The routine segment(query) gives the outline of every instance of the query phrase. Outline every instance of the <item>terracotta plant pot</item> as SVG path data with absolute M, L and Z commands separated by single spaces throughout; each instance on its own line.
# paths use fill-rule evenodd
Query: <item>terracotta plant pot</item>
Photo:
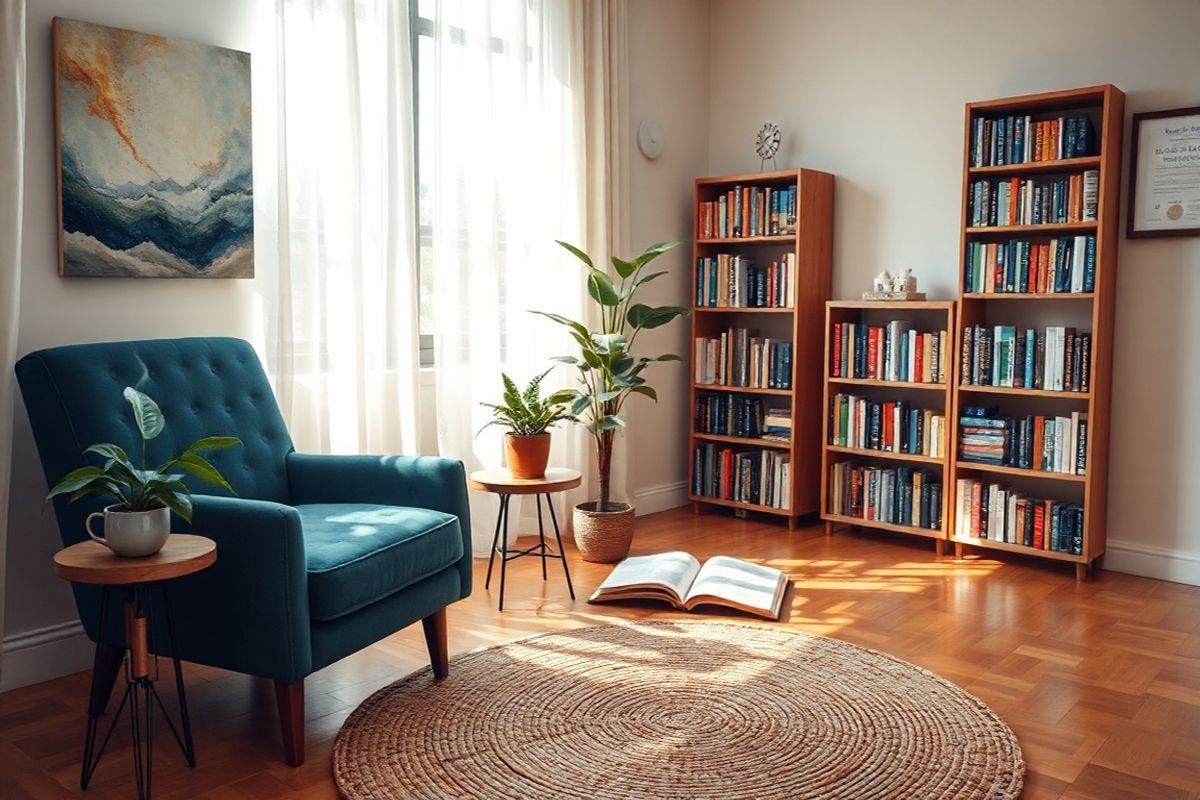
M 634 532 L 634 506 L 624 503 L 610 503 L 611 511 L 601 512 L 596 510 L 597 503 L 590 501 L 575 506 L 573 517 L 573 526 L 575 542 L 584 560 L 597 563 L 613 563 L 623 559 L 628 555 Z
M 508 469 L 515 478 L 528 479 L 544 477 L 549 458 L 551 442 L 551 433 L 545 433 L 534 435 L 519 435 L 508 433 L 505 437 Z

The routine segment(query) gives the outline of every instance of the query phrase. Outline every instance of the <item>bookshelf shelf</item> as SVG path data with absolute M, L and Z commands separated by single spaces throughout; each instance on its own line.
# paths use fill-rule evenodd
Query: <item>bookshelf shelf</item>
M 954 341 L 956 370 L 963 369 L 964 331 L 976 325 L 991 326 L 1018 322 L 1009 313 L 1036 310 L 1036 327 L 1081 325 L 1084 312 L 1089 316 L 1091 343 L 1087 392 L 956 385 L 953 390 L 950 505 L 955 518 L 947 528 L 960 556 L 965 545 L 1075 563 L 1077 579 L 1085 579 L 1096 559 L 1105 553 L 1113 340 L 1118 245 L 1124 94 L 1111 84 L 1092 87 L 970 103 L 965 108 L 960 251 L 960 302 Z M 1067 400 L 1072 411 L 1086 416 L 1086 475 L 997 466 L 959 460 L 957 453 L 962 408 L 977 404 L 985 397 L 1007 417 L 1063 414 L 1063 406 L 1036 407 L 1044 400 Z M 1013 235 L 1046 236 L 1092 236 L 1095 240 L 1094 290 L 1086 293 L 965 293 L 968 245 L 984 237 Z M 1096 221 L 1037 225 L 970 227 L 972 184 L 976 179 L 1043 174 L 1059 180 L 1097 170 Z M 968 515 L 978 512 L 964 493 L 970 485 L 959 481 L 976 481 L 1040 501 L 1044 496 L 1083 510 L 1080 553 L 1045 550 L 992 538 L 981 539 L 960 533 Z M 972 137 L 979 119 L 991 130 L 1010 130 L 1010 125 L 997 120 L 1012 117 L 1021 133 L 1021 121 L 1058 121 L 1066 143 L 1071 119 L 1086 116 L 1092 132 L 1093 155 L 1002 166 L 972 166 Z M 1047 493 L 1028 492 L 1004 478 L 1044 481 Z M 1066 306 L 1044 301 L 1087 300 L 1086 306 Z M 1012 305 L 1013 300 L 1034 301 L 1035 307 Z
M 1094 232 L 1099 224 L 1095 222 L 1078 222 L 1074 223 L 1049 223 L 1025 225 L 970 227 L 963 228 L 968 235 L 1041 234 L 1045 235 L 1062 234 L 1082 234 Z
M 786 397 L 790 397 L 792 393 L 791 390 L 785 389 L 756 388 L 697 383 L 693 383 L 691 388 L 703 391 L 712 392 L 725 392 L 743 394 L 750 394 L 769 395 Z
M 875 386 L 899 389 L 912 389 L 945 392 L 947 387 L 942 383 L 933 383 L 869 379 L 838 377 L 828 377 L 827 380 L 832 383 L 854 386 Z
M 814 170 L 792 169 L 750 174 L 696 178 L 694 185 L 696 232 L 693 241 L 692 342 L 693 367 L 690 406 L 693 432 L 689 436 L 689 491 L 695 513 L 713 507 L 758 512 L 785 518 L 792 530 L 798 517 L 818 512 L 821 475 L 817 458 L 821 432 L 821 308 L 830 295 L 834 175 Z M 732 344 L 734 329 L 746 329 L 746 336 L 791 343 L 790 365 L 768 359 L 771 369 L 787 368 L 791 389 L 755 388 L 709 384 L 703 363 L 697 370 L 695 342 L 700 338 L 720 340 L 724 334 Z M 727 395 L 713 403 L 757 403 L 761 412 L 786 409 L 791 425 L 790 442 L 696 432 L 698 418 L 712 409 L 703 394 Z M 789 279 L 792 285 L 782 289 L 787 307 L 717 307 L 699 304 L 712 282 L 701 284 L 702 275 L 713 276 L 711 264 L 725 256 L 740 257 L 724 261 L 743 286 L 774 286 L 778 291 Z M 732 469 L 766 470 L 774 459 L 773 480 L 781 480 L 778 503 L 768 505 L 705 495 L 723 493 L 718 466 L 726 464 L 725 452 L 761 455 L 762 466 L 734 460 Z M 703 233 L 730 230 L 704 224 L 714 218 L 702 204 L 719 204 L 744 211 L 734 232 L 747 231 L 766 235 L 710 237 Z M 794 192 L 794 217 L 786 213 L 788 234 L 771 234 L 770 210 L 782 211 L 773 201 Z M 742 273 L 743 259 L 782 283 L 755 282 Z M 723 367 L 732 375 L 735 362 L 732 345 L 725 352 Z M 759 477 L 756 487 L 775 486 Z M 752 223 L 750 211 L 760 212 Z
M 1080 483 L 1086 483 L 1087 476 L 1069 473 L 1001 466 L 958 459 L 957 464 L 958 470 L 994 473 L 1016 477 Z
M 826 303 L 825 330 L 824 432 L 822 437 L 821 512 L 828 533 L 841 524 L 935 539 L 939 555 L 946 551 L 948 531 L 948 493 L 950 432 L 951 382 L 954 372 L 953 347 L 955 303 L 951 301 L 896 302 L 843 300 Z M 911 399 L 912 406 L 946 417 L 944 431 L 945 455 L 933 456 L 834 444 L 837 425 L 846 425 L 848 418 L 834 419 L 838 414 L 834 399 L 840 394 L 848 394 L 881 404 Z M 865 519 L 845 513 L 846 507 L 838 504 L 838 492 L 845 493 L 835 478 L 843 463 L 897 470 L 897 475 L 904 474 L 903 468 L 921 472 L 928 484 L 937 483 L 941 488 L 941 500 L 933 510 L 940 514 L 941 524 L 937 529 Z M 893 321 L 908 323 L 916 333 L 943 334 L 944 349 L 939 353 L 945 381 L 920 382 L 834 376 L 852 362 L 848 341 L 843 341 L 847 323 L 857 326 L 856 333 L 868 332 L 857 344 L 877 353 L 882 362 L 887 351 L 881 335 L 875 351 L 867 344 L 875 334 L 870 329 L 886 328 Z M 881 411 L 872 430 L 880 435 L 894 427 Z M 915 480 L 911 489 L 896 486 L 895 492 L 916 495 Z M 916 519 L 920 513 L 914 497 L 912 513 Z M 896 341 L 891 348 L 901 347 Z M 867 374 L 882 374 L 868 370 Z
M 1077 171 L 1099 167 L 1101 163 L 1100 156 L 1089 156 L 1076 158 L 1022 163 L 994 166 L 968 167 L 968 174 L 973 177 L 995 175 L 1014 175 Z

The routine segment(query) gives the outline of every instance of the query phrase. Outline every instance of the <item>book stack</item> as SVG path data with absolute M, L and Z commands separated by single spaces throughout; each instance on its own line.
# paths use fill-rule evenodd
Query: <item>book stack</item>
M 786 452 L 766 449 L 747 452 L 737 452 L 731 447 L 722 447 L 709 443 L 694 448 L 693 489 L 694 495 L 786 510 L 790 508 L 790 457 Z
M 765 408 L 763 399 L 725 394 L 706 394 L 698 395 L 695 406 L 695 431 L 703 433 L 751 438 L 770 438 L 777 441 L 789 441 L 791 426 L 788 409 Z
M 976 325 L 963 327 L 962 358 L 962 385 L 985 386 L 1083 392 L 1088 392 L 1091 354 L 1091 336 L 1069 327 L 1055 326 L 1041 330 L 1027 329 L 1019 331 L 1015 326 L 987 326 Z
M 790 409 L 785 407 L 767 407 L 763 421 L 763 431 L 760 438 L 781 442 L 790 442 L 792 433 L 792 425 Z
M 1028 498 L 1022 493 L 1010 488 L 973 479 L 958 479 L 954 522 L 957 536 L 990 539 L 1040 550 L 1082 555 L 1084 513 L 1080 506 L 1059 501 Z
M 794 307 L 795 253 L 789 253 L 763 267 L 756 266 L 747 256 L 719 254 L 714 257 L 698 257 L 696 267 L 696 306 L 701 307 L 724 307 L 739 308 Z
M 832 333 L 831 376 L 849 378 L 928 383 L 944 383 L 946 379 L 946 364 L 950 357 L 944 331 L 920 332 L 913 329 L 910 321 L 896 319 L 884 326 L 872 326 L 859 323 L 834 323 Z
M 792 342 L 759 337 L 744 328 L 730 328 L 718 337 L 698 337 L 694 343 L 694 379 L 697 384 L 754 388 L 791 389 Z
M 1096 222 L 1098 207 L 1099 175 L 1098 170 L 1088 170 L 1081 173 L 1062 178 L 1044 179 L 1027 178 L 981 179 L 973 181 L 968 194 L 970 227 L 981 227 Z
M 749 187 L 736 185 L 716 200 L 699 203 L 697 214 L 698 239 L 755 237 L 794 234 L 796 229 L 796 186 L 780 187 Z
M 959 457 L 961 461 L 1069 474 L 1086 475 L 1087 413 L 1074 411 L 1068 416 L 1028 416 L 1015 418 L 999 416 L 993 408 L 968 407 L 963 409 L 959 421 Z
M 971 167 L 996 166 L 1084 157 L 1092 155 L 1096 148 L 1095 133 L 1090 118 L 1086 116 L 1059 117 L 1036 121 L 1029 114 L 996 118 L 975 117 L 972 124 L 969 163 Z
M 1096 239 L 1094 235 L 1053 238 L 1041 243 L 1015 239 L 1005 242 L 968 241 L 965 264 L 964 291 L 971 293 L 1082 293 L 1095 291 Z
M 945 455 L 945 417 L 937 411 L 913 406 L 905 400 L 883 402 L 838 392 L 830 397 L 830 444 L 841 447 L 940 457 Z
M 881 468 L 849 462 L 839 462 L 830 466 L 829 509 L 832 514 L 883 523 L 936 530 L 941 528 L 941 485 L 937 473 L 925 470 L 915 470 L 909 467 Z

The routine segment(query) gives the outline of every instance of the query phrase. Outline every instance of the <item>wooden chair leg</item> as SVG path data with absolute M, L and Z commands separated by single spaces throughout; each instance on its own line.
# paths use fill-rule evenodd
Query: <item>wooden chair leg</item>
M 442 679 L 448 676 L 448 650 L 447 617 L 446 608 L 442 609 L 422 621 L 433 672 L 436 679 Z
M 281 728 L 286 763 L 290 766 L 297 767 L 305 762 L 305 742 L 304 681 L 301 679 L 293 682 L 274 681 L 275 692 Z

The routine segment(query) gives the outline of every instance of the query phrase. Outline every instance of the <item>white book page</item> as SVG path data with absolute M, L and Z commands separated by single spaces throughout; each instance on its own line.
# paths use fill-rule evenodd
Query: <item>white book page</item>
M 762 566 L 723 556 L 716 556 L 709 559 L 697 575 L 685 598 L 685 602 L 699 596 L 712 596 L 735 602 L 748 607 L 771 610 L 779 584 L 780 571 L 774 568 Z
M 597 589 L 596 595 L 636 586 L 663 586 L 674 592 L 680 599 L 684 597 L 700 569 L 700 563 L 690 554 L 680 551 L 660 554 L 627 558 L 616 567 Z

